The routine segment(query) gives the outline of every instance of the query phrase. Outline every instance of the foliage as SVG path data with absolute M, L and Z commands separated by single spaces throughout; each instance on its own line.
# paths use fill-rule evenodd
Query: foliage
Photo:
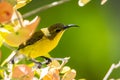
M 11 47 L 17 47 L 21 44 L 28 40 L 35 31 L 39 23 L 40 19 L 38 16 L 33 19 L 32 21 L 26 20 L 24 20 L 21 14 L 18 10 L 20 8 L 24 6 L 31 1 L 29 0 L 1 0 L 0 5 L 0 46 L 4 45 L 4 43 L 5 43 Z M 17 78 L 24 80 L 28 80 L 33 79 L 38 80 L 36 79 L 51 80 L 58 80 L 60 79 L 65 80 L 69 80 L 74 79 L 76 75 L 76 71 L 75 70 L 70 68 L 71 67 L 67 67 L 62 64 L 60 64 L 56 59 L 55 61 L 53 60 L 51 64 L 47 65 L 46 66 L 48 67 L 39 68 L 37 67 L 36 69 L 36 64 L 31 66 L 28 66 L 32 64 L 30 63 L 29 65 L 25 64 L 16 64 L 14 65 L 10 63 L 7 63 L 7 65 L 3 66 L 0 67 L 0 78 L 9 79 L 13 79 L 13 80 Z M 78 2 L 79 6 L 83 6 L 90 2 L 92 0 L 79 0 Z M 102 5 L 108 0 L 102 0 L 101 2 L 101 6 Z M 2 57 L 2 53 L 0 50 L 0 58 Z M 67 59 L 65 58 L 63 58 L 63 60 Z M 5 6 L 4 8 L 2 7 Z M 64 60 L 63 62 L 64 64 Z M 19 75 L 16 75 L 17 74 Z
M 19 47 L 19 45 L 23 43 L 30 38 L 33 33 L 34 33 L 36 29 L 38 24 L 39 24 L 40 19 L 39 17 L 35 17 L 32 21 L 26 20 L 23 19 L 21 13 L 18 11 L 16 10 L 26 5 L 26 4 L 31 1 L 26 0 L 20 1 L 22 0 L 16 0 L 18 1 L 13 0 L 11 1 L 7 0 L 0 2 L 0 8 L 3 8 L 1 9 L 0 10 L 0 46 L 4 45 L 2 44 L 4 43 L 11 47 Z M 63 80 L 67 80 L 74 79 L 76 75 L 76 71 L 72 69 L 71 70 L 69 66 L 67 69 L 65 69 L 63 68 L 64 64 L 69 60 L 65 58 L 65 61 L 62 61 L 62 64 L 59 64 L 59 62 L 53 60 L 51 64 L 45 66 L 47 67 L 43 68 L 40 68 L 36 67 L 36 64 L 31 66 L 29 66 L 26 64 L 25 63 L 23 64 L 15 63 L 17 64 L 9 63 L 8 61 L 12 62 L 11 61 L 12 57 L 14 56 L 12 52 L 11 55 L 1 64 L 0 71 L 0 79 L 9 80 L 7 79 L 12 80 L 10 79 L 14 80 L 18 79 L 25 80 L 29 80 L 33 79 L 37 80 L 41 79 L 46 80 L 59 80 L 61 78 Z M 22 62 L 23 62 L 24 58 L 25 57 L 22 57 L 22 61 L 20 61 L 18 58 L 18 62 Z M 2 54 L 0 51 L 0 57 L 1 59 Z M 31 65 L 32 63 L 28 64 Z M 63 77 L 61 75 L 62 73 Z M 6 7 L 3 7 L 4 6 Z M 6 61 L 7 60 L 7 63 Z M 69 77 L 70 76 L 72 77 Z

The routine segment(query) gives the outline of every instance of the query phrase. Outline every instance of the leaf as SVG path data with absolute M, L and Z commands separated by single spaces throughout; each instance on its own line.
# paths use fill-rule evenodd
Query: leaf
M 48 65 L 48 66 L 58 68 L 56 67 L 60 67 L 60 63 L 56 60 L 51 60 L 53 61 L 49 64 Z
M 17 4 L 17 0 L 3 0 L 9 3 L 13 6 L 15 6 Z
M 78 3 L 80 7 L 81 5 L 81 7 L 85 5 L 86 4 L 92 0 L 79 0 Z
M 48 73 L 42 80 L 60 80 L 59 71 L 59 70 L 55 68 L 51 68 Z
M 0 51 L 0 60 L 1 62 L 2 54 L 1 49 Z
M 16 79 L 25 80 L 32 80 L 34 76 L 34 73 L 31 68 L 26 65 L 22 64 L 24 65 L 17 65 L 17 66 L 13 68 L 13 71 L 12 78 L 16 80 Z
M 24 6 L 28 3 L 32 1 L 33 0 L 17 0 L 17 4 L 15 6 L 16 9 L 18 9 Z
M 14 11 L 10 22 L 8 23 L 7 24 L 12 26 L 18 29 L 21 27 L 20 22 L 21 22 L 23 26 L 25 26 L 24 23 L 23 18 L 20 12 L 18 11 Z M 29 21 L 28 20 L 28 22 L 29 22 Z
M 3 39 L 0 34 L 0 47 L 1 47 L 3 43 Z
M 21 27 L 18 31 L 14 32 L 10 32 L 7 30 L 2 30 L 4 31 L 0 30 L 0 33 L 5 42 L 9 45 L 15 47 L 17 47 L 31 37 L 31 36 L 34 32 L 38 24 L 40 19 L 37 17 L 36 18 L 32 20 L 32 21 L 28 23 L 29 22 L 25 23 L 25 20 L 24 23 L 25 24 L 27 25 L 25 27 Z
M 2 77 L 3 78 L 4 77 L 3 72 L 4 74 L 4 70 L 1 66 L 0 69 L 0 79 Z
M 14 32 L 14 27 L 11 25 L 6 25 L 8 24 L 4 25 L 4 29 L 5 29 L 11 32 Z
M 1 23 L 5 22 L 10 21 L 11 18 L 13 13 L 13 6 L 7 2 L 0 2 L 0 23 Z
M 40 74 L 40 80 L 46 76 L 47 75 L 50 68 L 51 67 L 44 67 L 46 68 L 42 68 Z
M 63 74 L 71 70 L 69 66 L 66 66 L 62 68 L 61 73 Z
M 61 80 L 73 80 L 74 79 L 76 75 L 76 71 L 73 69 L 71 70 L 70 70 L 64 74 Z
M 101 5 L 104 5 L 107 1 L 108 0 L 101 0 Z

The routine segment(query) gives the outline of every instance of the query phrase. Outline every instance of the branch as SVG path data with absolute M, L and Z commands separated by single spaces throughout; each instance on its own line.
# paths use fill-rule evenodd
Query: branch
M 116 64 L 112 64 L 110 68 L 103 79 L 103 80 L 107 80 L 110 75 L 114 69 L 116 69 L 120 67 L 120 61 L 119 63 L 115 65 Z
M 59 0 L 61 1 L 56 1 L 52 3 L 45 5 L 36 9 L 26 13 L 23 15 L 23 18 L 25 18 L 37 13 L 47 9 L 53 7 L 64 3 L 69 1 L 71 0 Z

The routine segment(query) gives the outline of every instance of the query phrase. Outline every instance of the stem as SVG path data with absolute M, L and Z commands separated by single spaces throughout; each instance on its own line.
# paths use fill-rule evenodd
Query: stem
M 28 12 L 22 16 L 24 17 L 22 18 L 25 18 L 37 13 L 50 8 L 64 3 L 69 1 L 71 0 L 59 0 L 61 1 L 56 1 L 49 4 L 43 6 L 32 11 Z M 16 53 L 12 53 L 1 65 L 1 66 L 5 65 L 8 61 L 12 59 L 14 55 L 19 51 L 16 51 Z M 17 18 L 19 21 L 20 26 L 21 25 L 22 28 L 23 26 L 23 25 L 18 12 L 16 11 L 18 10 L 15 10 L 16 16 L 17 14 Z M 12 47 L 8 46 L 10 45 L 4 44 L 4 46 L 5 46 L 12 50 L 13 51 L 17 50 L 16 49 Z M 3 0 L 0 0 L 1 1 Z M 65 62 L 64 63 L 65 65 Z M 62 63 L 62 65 L 63 65 L 63 64 Z
M 60 69 L 67 63 L 70 58 L 71 57 L 66 57 L 64 58 L 52 58 L 50 59 L 55 60 L 62 61 L 62 62 L 59 68 Z
M 116 64 L 112 64 L 110 68 L 103 79 L 103 80 L 107 80 L 110 75 L 114 69 L 118 69 L 116 68 L 120 67 L 120 61 L 119 63 L 115 65 Z
M 23 18 L 25 18 L 37 13 L 47 9 L 53 7 L 64 3 L 69 1 L 71 0 L 59 0 L 61 1 L 56 1 L 49 4 L 48 4 L 36 9 L 26 13 L 23 15 Z
M 23 25 L 18 12 L 17 11 L 16 9 L 15 12 L 18 20 L 21 27 L 23 27 Z
M 13 51 L 16 50 L 14 47 L 12 47 L 5 43 L 3 43 L 4 46 Z
M 3 43 L 3 45 L 13 51 L 8 57 L 8 58 L 4 60 L 0 66 L 2 67 L 3 66 L 8 62 L 15 56 L 17 52 L 16 49 L 10 46 L 5 43 Z
M 16 51 L 13 51 L 10 55 L 9 57 L 8 55 L 8 58 L 4 60 L 0 66 L 2 67 L 7 63 L 16 55 Z

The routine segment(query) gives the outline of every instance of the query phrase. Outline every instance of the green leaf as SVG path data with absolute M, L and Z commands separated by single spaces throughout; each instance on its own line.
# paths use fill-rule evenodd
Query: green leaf
M 17 4 L 17 0 L 4 0 L 6 1 L 12 5 L 15 6 Z
M 3 39 L 0 34 L 0 47 L 1 47 L 3 43 Z

